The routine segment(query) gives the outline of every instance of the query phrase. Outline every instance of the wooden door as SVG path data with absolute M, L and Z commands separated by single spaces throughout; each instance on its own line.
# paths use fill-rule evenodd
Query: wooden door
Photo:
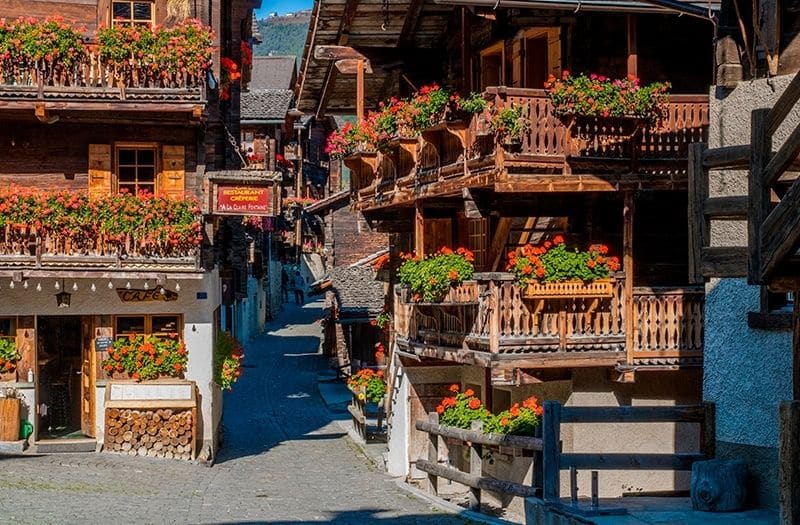
M 95 437 L 95 393 L 96 359 L 93 334 L 94 330 L 92 317 L 84 316 L 81 323 L 82 343 L 81 391 L 81 395 L 80 399 L 81 405 L 80 409 L 81 415 L 81 430 L 86 436 Z

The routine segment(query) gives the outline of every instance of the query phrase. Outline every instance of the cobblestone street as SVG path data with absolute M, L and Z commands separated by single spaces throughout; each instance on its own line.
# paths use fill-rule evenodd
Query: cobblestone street
M 104 454 L 70 454 L 0 458 L 0 523 L 293 523 L 316 522 L 356 523 L 373 522 L 400 523 L 463 523 L 462 519 L 431 508 L 428 503 L 400 490 L 393 480 L 373 466 L 332 419 L 316 388 L 317 373 L 325 363 L 319 353 L 321 302 L 298 308 L 291 305 L 268 329 L 268 333 L 247 345 L 244 376 L 225 399 L 224 446 L 213 468 L 181 462 Z

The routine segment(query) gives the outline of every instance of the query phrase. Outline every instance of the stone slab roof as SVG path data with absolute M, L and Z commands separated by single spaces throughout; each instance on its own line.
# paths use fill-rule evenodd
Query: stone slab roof
M 283 120 L 285 117 L 293 102 L 293 91 L 286 89 L 252 89 L 241 93 L 241 120 L 245 121 L 250 120 Z
M 249 85 L 251 90 L 273 89 L 274 90 L 290 90 L 294 88 L 294 84 L 296 80 L 296 58 L 293 56 L 255 56 L 253 60 L 251 78 Z
M 332 289 L 338 303 L 341 317 L 354 317 L 371 318 L 376 316 L 381 311 L 384 301 L 384 282 L 375 280 L 373 270 L 369 267 L 334 267 L 329 272 L 332 283 Z

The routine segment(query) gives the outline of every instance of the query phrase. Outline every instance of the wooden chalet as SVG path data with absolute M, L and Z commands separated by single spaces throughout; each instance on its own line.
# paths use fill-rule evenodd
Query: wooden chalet
M 391 252 L 433 253 L 442 246 L 470 248 L 475 254 L 476 278 L 453 289 L 441 303 L 414 302 L 399 287 L 393 296 L 396 370 L 392 417 L 412 421 L 390 428 L 390 470 L 416 477 L 415 460 L 424 456 L 424 436 L 408 428 L 435 407 L 452 381 L 475 390 L 489 409 L 502 410 L 532 394 L 570 404 L 630 404 L 639 399 L 698 402 L 703 358 L 704 289 L 689 282 L 687 244 L 687 166 L 690 144 L 706 141 L 709 121 L 708 91 L 712 80 L 714 2 L 699 9 L 690 2 L 601 2 L 427 1 L 393 2 L 382 9 L 377 2 L 316 0 L 301 71 L 298 107 L 305 111 L 354 113 L 433 81 L 465 93 L 478 90 L 497 107 L 522 105 L 531 127 L 516 145 L 504 145 L 482 129 L 480 119 L 436 124 L 414 139 L 395 139 L 382 151 L 349 156 L 352 204 L 376 230 L 392 233 Z M 570 245 L 607 244 L 623 263 L 608 295 L 589 297 L 566 290 L 556 296 L 527 296 L 505 269 L 508 251 L 553 237 L 561 233 Z M 543 85 L 550 74 L 558 76 L 565 70 L 672 83 L 666 116 L 657 124 L 609 118 L 557 117 Z M 635 478 L 643 487 L 678 488 L 685 482 L 671 476 L 610 477 L 600 493 L 620 495 L 620 485 Z M 611 437 L 582 438 L 577 424 L 569 445 L 576 451 Z M 663 445 L 668 450 L 688 437 L 678 424 Z M 632 434 L 631 451 L 642 446 Z
M 228 139 L 238 136 L 239 84 L 224 85 L 223 57 L 242 67 L 242 47 L 249 44 L 252 13 L 261 0 L 226 0 L 210 3 L 151 0 L 50 1 L 5 1 L 0 6 L 0 17 L 9 23 L 19 17 L 43 20 L 58 12 L 63 23 L 84 33 L 85 52 L 69 67 L 42 68 L 24 60 L 3 69 L 0 80 L 0 183 L 26 197 L 57 190 L 73 209 L 89 215 L 89 233 L 76 234 L 69 224 L 46 225 L 49 210 L 40 210 L 28 224 L 16 224 L 6 193 L 0 237 L 0 333 L 15 341 L 21 357 L 14 370 L 0 375 L 0 385 L 15 387 L 23 398 L 22 418 L 33 425 L 32 444 L 40 450 L 122 450 L 133 454 L 212 459 L 221 411 L 221 392 L 213 383 L 213 341 L 219 327 L 246 291 L 240 285 L 247 261 L 240 217 L 246 213 L 221 197 L 239 187 L 271 195 L 261 214 L 275 214 L 273 182 L 264 172 L 243 171 L 240 156 Z M 155 26 L 170 28 L 192 17 L 214 31 L 212 67 L 206 72 L 192 74 L 162 70 L 129 57 L 124 66 L 100 57 L 97 30 L 110 25 L 129 24 L 147 30 Z M 144 233 L 111 238 L 102 225 L 133 220 L 155 220 L 156 208 L 133 217 L 126 208 L 115 215 L 92 217 L 99 205 L 125 193 L 131 198 L 143 191 L 179 206 L 187 199 L 197 200 L 198 209 L 186 208 L 198 220 L 197 232 L 186 245 L 168 242 L 155 250 Z M 139 336 L 178 339 L 188 351 L 188 369 L 181 369 L 183 380 L 134 381 L 135 377 L 102 369 L 117 338 Z M 133 438 L 118 428 L 120 414 L 130 424 L 130 411 L 139 409 L 183 411 L 181 443 L 154 445 L 155 440 Z M 163 216 L 165 230 L 179 218 Z

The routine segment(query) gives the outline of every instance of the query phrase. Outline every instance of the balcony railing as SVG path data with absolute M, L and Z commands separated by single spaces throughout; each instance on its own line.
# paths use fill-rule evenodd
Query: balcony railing
M 30 227 L 24 232 L 12 231 L 7 227 L 0 230 L 0 268 L 24 269 L 28 268 L 49 269 L 66 269 L 70 268 L 87 269 L 95 268 L 100 269 L 163 270 L 193 271 L 200 269 L 199 248 L 195 247 L 174 248 L 167 241 L 158 247 L 148 242 L 145 249 L 144 238 L 128 235 L 111 239 L 100 235 L 84 238 L 75 238 L 54 234 L 43 234 Z
M 665 118 L 654 124 L 634 118 L 562 117 L 555 116 L 546 90 L 497 87 L 486 90 L 496 106 L 521 105 L 532 126 L 517 145 L 499 145 L 481 116 L 474 116 L 470 122 L 441 123 L 423 132 L 420 138 L 395 140 L 382 151 L 352 158 L 348 164 L 359 174 L 353 184 L 354 200 L 363 208 L 396 200 L 409 200 L 422 193 L 428 195 L 460 193 L 462 186 L 477 185 L 482 186 L 494 182 L 514 182 L 514 175 L 537 174 L 553 175 L 588 174 L 600 177 L 624 174 L 639 174 L 656 177 L 685 174 L 688 161 L 688 144 L 706 141 L 708 125 L 708 95 L 671 95 Z
M 578 297 L 548 298 L 526 297 L 511 274 L 477 274 L 477 280 L 464 283 L 452 290 L 450 299 L 441 303 L 414 303 L 398 288 L 396 300 L 396 330 L 399 343 L 418 348 L 441 348 L 459 352 L 468 351 L 496 357 L 488 359 L 551 358 L 555 361 L 564 358 L 576 359 L 582 356 L 596 360 L 585 363 L 661 365 L 699 362 L 702 357 L 704 291 L 700 288 L 635 288 L 630 306 L 634 320 L 632 337 L 626 335 L 626 313 L 625 277 L 620 275 L 616 280 L 610 297 Z
M 103 64 L 96 46 L 88 45 L 87 54 L 70 68 L 26 67 L 18 66 L 9 71 L 0 71 L 0 99 L 11 101 L 61 101 L 89 102 L 108 101 L 126 101 L 143 103 L 204 104 L 206 99 L 206 75 L 191 75 L 186 73 L 161 71 L 132 58 L 124 65 Z

